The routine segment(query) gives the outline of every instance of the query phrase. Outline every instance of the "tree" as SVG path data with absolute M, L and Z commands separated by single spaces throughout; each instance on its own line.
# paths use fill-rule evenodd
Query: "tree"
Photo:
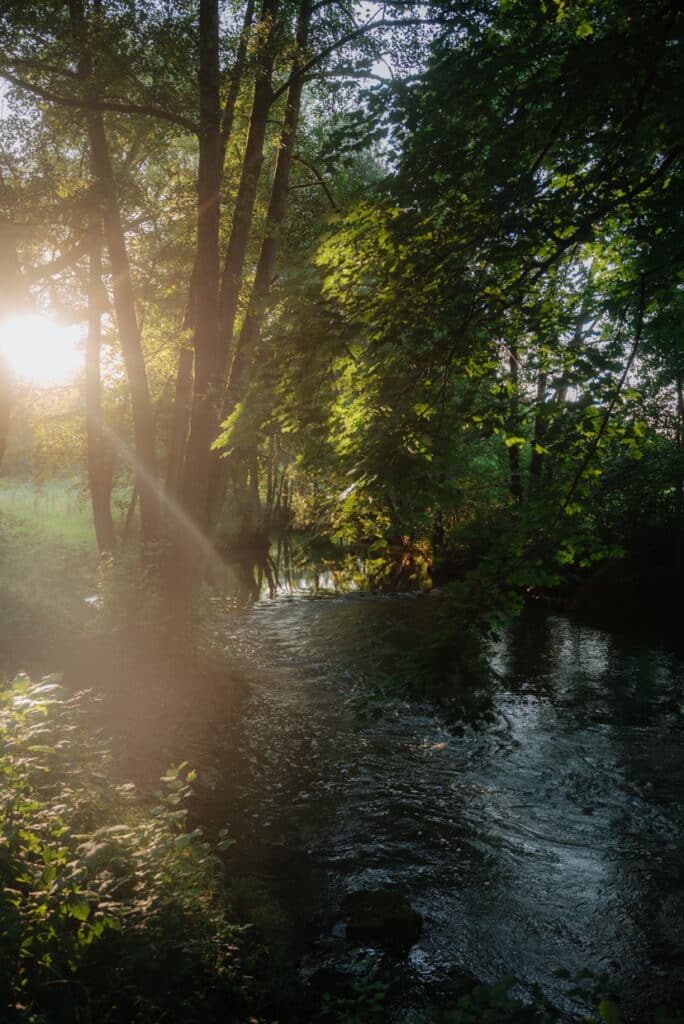
M 664 282 L 676 282 L 683 255 L 678 243 L 682 151 L 672 101 L 681 70 L 680 15 L 673 5 L 578 5 L 560 10 L 513 2 L 486 10 L 469 9 L 459 36 L 442 35 L 434 44 L 427 72 L 412 85 L 388 83 L 373 103 L 390 115 L 398 167 L 380 201 L 351 211 L 332 231 L 319 252 L 328 294 L 363 341 L 356 354 L 357 400 L 346 405 L 346 423 L 354 422 L 353 505 L 357 506 L 360 487 L 377 506 L 394 471 L 411 493 L 440 494 L 444 513 L 454 511 L 453 487 L 466 486 L 467 477 L 453 431 L 497 437 L 507 461 L 512 508 L 499 492 L 497 499 L 509 525 L 509 567 L 516 582 L 533 581 L 540 552 L 557 563 L 591 557 L 591 516 L 573 520 L 579 502 L 588 500 L 601 449 L 618 436 L 624 446 L 637 444 L 628 407 L 628 382 L 641 356 L 644 335 Z M 401 462 L 406 451 L 413 453 L 413 466 Z M 374 447 L 385 456 L 374 461 L 368 459 Z M 413 530 L 426 530 L 416 517 Z
M 55 2 L 4 11 L 2 23 L 8 42 L 0 71 L 41 131 L 69 131 L 90 154 L 94 193 L 102 212 L 111 292 L 130 392 L 134 437 L 134 460 L 141 507 L 141 531 L 144 544 L 159 539 L 164 509 L 174 552 L 179 552 L 189 535 L 206 551 L 202 538 L 215 520 L 225 485 L 215 484 L 209 505 L 210 473 L 219 478 L 220 463 L 209 455 L 227 388 L 226 413 L 245 396 L 275 268 L 279 232 L 284 218 L 300 108 L 306 82 L 325 73 L 332 60 L 341 59 L 348 80 L 367 67 L 381 40 L 397 30 L 410 31 L 429 19 L 401 6 L 362 21 L 350 6 L 323 13 L 305 3 L 297 9 L 273 0 L 263 2 L 254 25 L 252 3 L 246 4 L 240 22 L 219 18 L 219 3 L 175 4 L 163 8 L 122 0 L 105 8 L 98 0 L 74 0 L 67 5 Z M 141 321 L 141 284 L 131 260 L 135 235 L 131 228 L 130 203 L 143 184 L 127 175 L 143 149 L 148 161 L 162 158 L 160 139 L 174 146 L 179 132 L 199 138 L 196 190 L 199 211 L 185 322 L 193 331 L 192 361 L 185 340 L 179 347 L 176 400 L 167 472 L 169 491 L 162 502 L 158 469 L 159 445 Z M 239 181 L 232 217 L 225 218 L 228 169 L 232 142 L 241 147 Z M 235 137 L 235 111 L 251 89 L 253 106 L 245 140 Z M 273 183 L 262 179 L 274 120 L 281 124 Z M 265 211 L 254 232 L 259 195 L 264 197 Z M 86 229 L 83 216 L 71 234 L 84 236 Z M 219 286 L 218 249 L 226 245 Z M 185 559 L 194 574 L 202 559 Z M 72 246 L 77 260 L 82 237 Z M 46 108 L 35 116 L 36 100 Z M 128 147 L 127 159 L 120 159 L 121 147 Z M 188 70 L 198 68 L 196 81 Z M 193 396 L 189 402 L 191 368 Z

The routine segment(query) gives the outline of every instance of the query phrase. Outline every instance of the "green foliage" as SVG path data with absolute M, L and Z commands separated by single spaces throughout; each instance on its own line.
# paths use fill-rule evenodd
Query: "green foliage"
M 433 1024 L 557 1024 L 568 1019 L 543 994 L 538 986 L 534 986 L 524 1002 L 511 994 L 515 986 L 515 978 L 505 977 L 491 984 L 477 986 L 471 993 L 460 998 L 454 1008 L 435 1012 L 425 1019 Z M 598 1003 L 598 1015 L 581 1018 L 586 1024 L 620 1024 L 621 1016 L 617 1002 L 611 998 L 603 998 Z M 657 1009 L 654 1016 L 655 1024 L 678 1024 L 683 1018 L 669 1016 L 665 1011 Z M 589 993 L 581 990 L 580 995 L 588 999 Z
M 491 985 L 481 985 L 476 987 L 473 992 L 462 997 L 454 1008 L 436 1017 L 440 1024 L 554 1024 L 558 1018 L 557 1011 L 546 1001 L 538 990 L 533 993 L 534 1000 L 532 1004 L 523 1002 L 511 995 L 510 991 L 514 984 L 514 979 L 506 977 Z
M 378 1024 L 388 1019 L 392 989 L 392 980 L 387 978 L 375 967 L 362 974 L 350 984 L 348 993 L 335 995 L 326 992 L 322 995 L 320 1012 L 322 1020 L 334 1024 Z
M 2 693 L 0 708 L 0 877 L 3 889 L 0 929 L 0 1003 L 4 1020 L 66 1022 L 149 1022 L 166 1020 L 171 1012 L 188 1022 L 219 1019 L 227 1006 L 241 1006 L 237 927 L 230 925 L 222 906 L 220 861 L 197 829 L 187 830 L 185 806 L 194 774 L 184 765 L 168 770 L 156 807 L 143 808 L 132 787 L 111 782 L 107 747 L 88 730 L 89 701 L 83 693 L 67 699 L 58 683 L 48 677 L 37 685 L 22 675 Z
M 456 603 L 468 616 L 497 622 L 516 609 L 525 590 L 553 587 L 564 576 L 617 553 L 631 515 L 613 487 L 614 467 L 643 460 L 658 433 L 674 464 L 682 432 L 681 409 L 665 430 L 656 423 L 657 395 L 674 407 L 673 383 L 682 379 L 681 346 L 674 343 L 680 298 L 673 294 L 674 266 L 679 265 L 670 169 L 682 159 L 673 131 L 672 88 L 682 57 L 672 58 L 675 29 L 666 4 L 646 9 L 637 4 L 584 4 L 532 4 L 511 0 L 479 15 L 467 8 L 457 36 L 445 32 L 434 42 L 428 67 L 412 88 L 388 83 L 368 102 L 371 112 L 389 111 L 398 163 L 384 194 L 333 219 L 317 253 L 324 295 L 355 338 L 336 362 L 329 436 L 339 498 L 327 510 L 327 529 L 346 542 L 390 543 L 394 533 L 434 542 L 436 561 L 459 579 L 453 588 Z M 660 475 L 651 488 L 672 511 L 679 472 Z M 652 72 L 637 112 L 632 82 L 645 73 L 645 60 Z M 659 352 L 659 377 L 632 361 Z M 642 385 L 653 397 L 649 415 L 640 396 Z M 623 476 L 637 491 L 634 467 Z M 646 58 L 638 40 L 649 34 Z M 609 525 L 604 505 L 616 510 Z

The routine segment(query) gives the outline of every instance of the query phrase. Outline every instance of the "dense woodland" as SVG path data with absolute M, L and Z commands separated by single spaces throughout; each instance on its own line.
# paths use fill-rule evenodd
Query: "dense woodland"
M 339 4 L 235 10 L 209 4 L 21 4 L 8 4 L 3 15 L 2 281 L 4 317 L 31 308 L 87 323 L 86 368 L 81 394 L 55 410 L 67 443 L 51 441 L 14 455 L 4 472 L 50 474 L 86 462 L 98 547 L 115 557 L 122 544 L 112 512 L 112 487 L 136 489 L 144 554 L 187 595 L 215 546 L 257 544 L 284 526 L 362 546 L 379 562 L 388 551 L 470 571 L 483 553 L 477 602 L 497 601 L 496 587 L 553 585 L 564 566 L 584 566 L 625 546 L 657 549 L 664 564 L 680 566 L 682 505 L 681 197 L 680 18 L 677 4 L 390 4 L 366 11 Z M 2 452 L 12 435 L 12 406 L 22 404 L 5 368 L 2 389 Z M 18 409 L 17 422 L 39 419 L 41 410 Z
M 84 370 L 69 383 L 42 389 L 15 370 L 12 347 L 0 347 L 0 596 L 6 644 L 0 671 L 64 669 L 32 658 L 52 629 L 63 638 L 50 651 L 73 649 L 86 597 L 97 588 L 100 619 L 82 661 L 91 673 L 106 642 L 131 648 L 121 623 L 145 625 L 145 658 L 175 639 L 197 651 L 203 604 L 228 564 L 266 568 L 272 591 L 279 567 L 272 552 L 297 538 L 306 556 L 370 590 L 442 588 L 449 618 L 478 635 L 503 626 L 531 599 L 567 606 L 595 595 L 619 610 L 649 603 L 676 622 L 680 606 L 684 533 L 684 157 L 682 13 L 676 0 L 389 0 L 378 4 L 336 0 L 1 0 L 0 19 L 0 328 L 40 314 L 47 324 L 80 325 Z M 168 1020 L 171 1010 L 156 990 L 106 1012 L 92 995 L 66 1004 L 42 998 L 58 932 L 42 934 L 36 922 L 50 919 L 37 901 L 15 975 L 0 974 L 9 1021 Z M 129 866 L 156 842 L 169 869 L 150 883 L 160 899 L 150 927 L 176 935 L 210 898 L 216 856 L 189 832 L 195 874 L 160 839 L 173 811 L 166 803 L 150 825 L 129 826 Z M 139 943 L 144 911 L 120 909 L 121 892 L 96 920 L 73 894 L 65 971 L 102 979 L 103 955 L 90 952 L 129 915 Z M 184 1020 L 247 1020 L 255 1005 L 243 978 L 262 954 L 247 950 L 248 967 L 223 964 L 217 1004 L 189 1002 Z M 40 541 L 34 514 L 53 485 L 93 516 L 75 548 L 58 530 Z M 497 991 L 488 1007 L 449 1020 L 548 1020 Z M 4 715 L 20 714 L 30 750 L 29 701 L 62 707 L 50 689 L 44 702 L 26 678 L 5 694 Z M 211 942 L 197 953 L 205 973 L 235 939 L 210 917 Z M 90 809 L 72 808 L 82 828 L 105 828 L 103 808 L 115 798 L 103 791 Z M 29 761 L 20 758 L 5 777 L 21 774 L 27 816 L 32 794 Z M 373 1021 L 371 1002 L 319 1020 Z M 25 980 L 31 943 L 44 943 L 38 983 Z M 6 499 L 18 487 L 31 489 L 33 508 L 17 515 Z M 72 881 L 92 876 L 92 855 L 79 846 Z M 173 875 L 186 901 L 172 913 L 163 902 Z M 58 812 L 45 826 L 55 844 L 61 835 Z M 24 838 L 16 863 L 39 850 Z M 183 772 L 166 780 L 185 795 Z M 9 950 L 19 924 L 0 935 Z M 50 728 L 64 730 L 68 705 Z M 134 946 L 120 954 L 137 964 Z M 604 1001 L 603 1020 L 618 1010 Z

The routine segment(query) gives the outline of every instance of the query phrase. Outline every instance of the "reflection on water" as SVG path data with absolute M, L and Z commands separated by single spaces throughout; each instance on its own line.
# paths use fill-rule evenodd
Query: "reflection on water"
M 240 604 L 247 605 L 264 597 L 272 600 L 277 597 L 307 594 L 331 594 L 360 592 L 391 593 L 422 590 L 430 586 L 429 561 L 425 553 L 410 547 L 392 547 L 377 557 L 353 553 L 345 548 L 329 544 L 313 558 L 309 547 L 290 543 L 287 538 L 279 538 L 266 555 L 261 548 L 243 550 L 238 558 L 232 553 L 221 570 L 214 568 L 212 582 L 215 591 Z
M 531 615 L 486 651 L 490 674 L 477 677 L 478 701 L 456 700 L 457 713 L 473 720 L 459 731 L 454 729 L 455 707 L 435 681 L 440 674 L 456 691 L 468 689 L 461 653 L 435 627 L 439 597 L 358 595 L 320 599 L 292 598 L 216 615 L 227 647 L 252 679 L 239 755 L 231 769 L 239 799 L 224 810 L 246 856 L 262 871 L 286 878 L 286 898 L 304 923 L 313 923 L 313 961 L 323 964 L 344 959 L 337 908 L 343 895 L 358 889 L 395 886 L 425 918 L 424 934 L 402 969 L 415 1002 L 448 994 L 453 977 L 466 971 L 488 981 L 509 972 L 528 983 L 538 982 L 562 1007 L 578 1008 L 556 970 L 606 972 L 617 980 L 633 1010 L 624 1019 L 642 1019 L 642 1007 L 684 996 L 684 808 L 682 659 L 665 647 L 640 645 L 556 616 Z M 424 689 L 402 685 L 421 671 L 432 675 Z

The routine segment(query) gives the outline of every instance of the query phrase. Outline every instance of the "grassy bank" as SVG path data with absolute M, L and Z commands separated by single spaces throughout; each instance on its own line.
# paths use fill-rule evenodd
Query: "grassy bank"
M 3 480 L 0 484 L 0 674 L 12 675 L 23 668 L 37 676 L 63 667 L 65 652 L 73 648 L 74 638 L 86 622 L 88 609 L 83 599 L 95 588 L 97 553 L 88 508 L 75 501 L 70 489 L 64 483 L 40 489 L 14 481 Z
M 0 478 L 0 512 L 22 521 L 35 532 L 40 533 L 44 538 L 78 546 L 95 551 L 95 536 L 89 499 L 78 479 L 54 479 L 39 485 L 23 478 Z

